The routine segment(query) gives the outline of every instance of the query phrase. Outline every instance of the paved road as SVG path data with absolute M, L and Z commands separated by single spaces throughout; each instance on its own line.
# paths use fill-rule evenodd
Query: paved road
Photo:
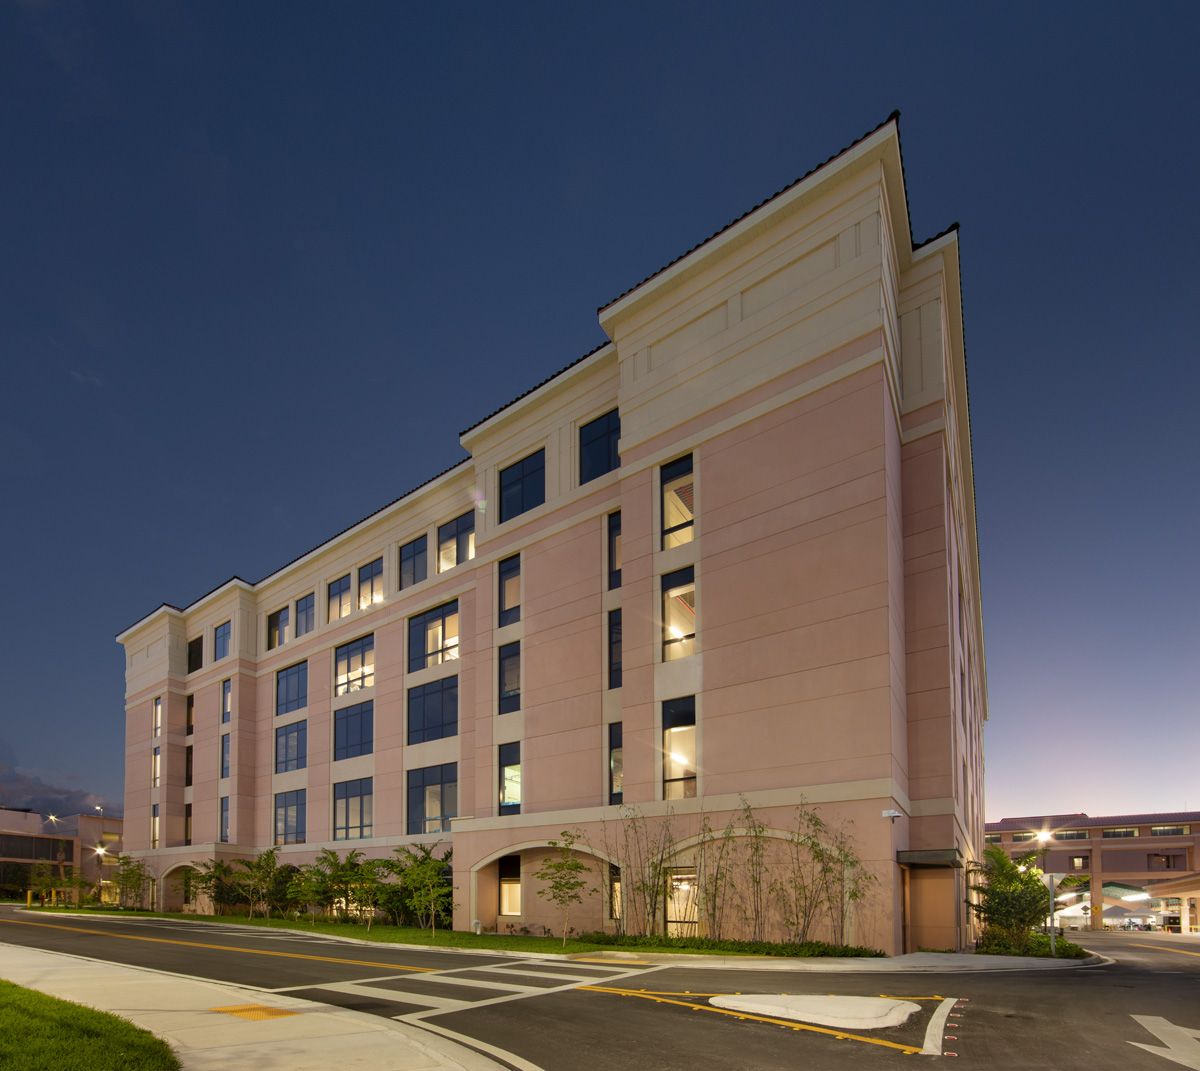
M 1040 1068 L 1200 1070 L 1200 940 L 1149 934 L 1088 934 L 1087 946 L 1118 961 L 1112 965 L 1053 972 L 897 974 L 842 974 L 719 970 L 507 957 L 442 950 L 413 950 L 332 941 L 324 938 L 145 919 L 85 919 L 1 912 L 0 941 L 258 988 L 396 1018 L 469 1044 L 523 1071 L 592 1071 L 596 1068 L 728 1071 L 777 1068 L 910 1068 L 921 1052 L 940 1049 L 980 1069 Z M 733 1013 L 711 1006 L 710 995 L 739 993 L 889 996 L 911 1000 L 922 1009 L 902 1026 L 880 1029 L 831 1029 L 765 1015 Z

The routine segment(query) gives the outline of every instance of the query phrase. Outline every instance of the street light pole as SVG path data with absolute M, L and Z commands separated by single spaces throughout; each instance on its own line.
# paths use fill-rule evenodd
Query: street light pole
M 1054 915 L 1055 911 L 1055 898 L 1054 894 L 1059 875 L 1046 873 L 1046 865 L 1049 849 L 1048 843 L 1051 838 L 1051 833 L 1045 829 L 1038 833 L 1037 838 L 1042 847 L 1042 867 L 1043 873 L 1042 880 L 1046 885 L 1049 897 L 1049 919 L 1051 956 L 1056 958 L 1055 929 Z

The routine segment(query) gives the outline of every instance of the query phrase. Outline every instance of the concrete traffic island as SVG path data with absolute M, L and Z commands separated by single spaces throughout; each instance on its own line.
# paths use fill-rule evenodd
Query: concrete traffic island
M 902 1025 L 910 1017 L 921 1010 L 918 1004 L 897 998 L 823 995 L 807 995 L 741 994 L 711 997 L 708 1002 L 716 1007 L 759 1015 L 792 1019 L 803 1022 L 844 1029 L 875 1029 Z

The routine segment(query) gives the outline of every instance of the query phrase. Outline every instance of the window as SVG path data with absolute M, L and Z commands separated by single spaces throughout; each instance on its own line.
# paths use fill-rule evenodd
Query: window
M 226 733 L 221 735 L 220 778 L 228 778 L 230 775 L 230 767 L 231 749 L 230 734 Z
M 194 750 L 193 745 L 187 745 L 185 749 L 185 777 L 184 781 L 185 787 L 189 787 L 193 785 L 194 773 Z
M 502 523 L 538 506 L 545 502 L 545 477 L 544 464 L 545 452 L 543 448 L 499 472 L 499 519 Z
M 222 681 L 221 690 L 221 708 L 222 714 L 221 719 L 222 723 L 229 723 L 231 719 L 232 699 L 232 683 L 230 679 Z
M 1014 832 L 1012 835 L 1012 841 L 1015 843 L 1033 840 L 1038 835 L 1034 832 L 1025 831 L 1027 832 Z
M 351 611 L 351 601 L 350 597 L 351 579 L 350 574 L 348 574 L 328 585 L 328 602 L 327 621 L 332 622 L 349 615 Z
M 521 576 L 520 556 L 516 555 L 500 562 L 498 566 L 499 576 L 499 610 L 498 625 L 502 627 L 519 621 L 521 616 Z
M 408 694 L 408 743 L 413 744 L 450 737 L 457 735 L 458 691 L 458 677 L 454 676 L 409 689 Z
M 408 771 L 408 801 L 407 834 L 415 834 L 450 831 L 450 820 L 457 816 L 457 763 L 451 763 Z
M 608 516 L 608 590 L 613 590 L 621 587 L 622 552 L 621 533 L 621 513 L 618 511 Z
M 358 600 L 359 609 L 365 609 L 377 603 L 381 603 L 384 597 L 383 588 L 383 562 L 382 557 L 358 569 L 358 575 L 359 589 Z
M 1185 868 L 1185 855 L 1158 854 L 1149 854 L 1147 858 L 1147 870 L 1176 870 Z
M 580 427 L 580 470 L 579 481 L 581 485 L 619 467 L 618 443 L 620 436 L 620 421 L 618 409 L 610 412 Z
M 1089 833 L 1085 830 L 1061 830 L 1054 833 L 1053 835 L 1056 840 L 1073 840 L 1088 839 Z
M 159 805 L 155 803 L 152 807 L 150 838 L 150 847 L 153 849 L 159 846 L 160 821 L 159 814 Z
M 160 747 L 153 748 L 152 763 L 152 787 L 158 787 L 160 783 L 161 767 L 161 751 Z
M 348 840 L 368 838 L 372 836 L 373 800 L 373 778 L 364 778 L 334 784 L 334 840 Z
M 1138 836 L 1138 829 L 1135 827 L 1124 827 L 1120 828 L 1104 829 L 1102 833 L 1102 838 L 1119 838 L 1134 837 Z
M 438 573 L 444 572 L 475 557 L 474 520 L 474 510 L 438 527 Z
M 315 629 L 315 594 L 310 594 L 296 601 L 296 617 L 295 634 L 297 638 L 310 632 Z
M 306 838 L 306 790 L 300 790 L 275 794 L 275 835 L 274 840 L 276 844 L 304 843 Z
M 997 844 L 1001 842 L 1001 835 L 994 833 L 985 835 L 985 844 Z
M 609 864 L 609 917 L 616 920 L 621 918 L 621 876 L 620 867 L 615 864 Z
M 1152 836 L 1181 836 L 1190 834 L 1190 826 L 1182 825 L 1165 825 L 1161 826 L 1152 826 L 1150 832 Z
M 519 742 L 500 745 L 498 750 L 499 766 L 499 815 L 520 813 L 522 790 L 521 761 L 520 754 L 521 746 Z
M 306 769 L 307 745 L 306 720 L 276 728 L 275 747 L 275 773 L 281 773 Z
M 689 455 L 661 467 L 662 511 L 662 546 L 664 550 L 690 542 L 694 535 L 694 513 L 692 457 Z
M 186 710 L 185 719 L 185 723 L 186 735 L 192 735 L 194 731 L 194 695 L 187 695 L 185 703 Z
M 221 625 L 217 626 L 214 632 L 214 661 L 218 661 L 228 656 L 230 643 L 231 631 L 231 623 L 227 621 Z
M 373 702 L 369 701 L 334 711 L 334 761 L 373 753 Z
M 608 619 L 608 687 L 612 689 L 622 687 L 622 609 L 617 609 L 609 612 Z
M 427 537 L 423 535 L 404 545 L 400 549 L 400 585 L 401 590 L 423 581 L 427 578 Z
M 692 696 L 663 702 L 663 753 L 664 757 L 663 796 L 666 800 L 696 797 L 695 700 Z
M 193 806 L 190 802 L 184 805 L 184 845 L 188 846 L 192 844 L 192 810 Z
M 230 819 L 229 796 L 220 797 L 219 810 L 219 840 L 222 842 L 229 842 Z
M 288 642 L 289 624 L 289 608 L 285 607 L 267 616 L 267 649 L 270 650 Z
M 373 633 L 335 649 L 335 697 L 374 686 L 374 646 Z
M 499 647 L 499 714 L 520 710 L 520 642 L 515 642 Z
M 202 668 L 203 637 L 198 637 L 188 642 L 187 649 L 187 673 L 195 672 Z
M 498 861 L 499 891 L 499 901 L 498 914 L 503 915 L 520 915 L 522 910 L 520 859 L 519 855 L 502 856 Z
M 1072 871 L 1079 871 L 1089 869 L 1088 862 L 1088 856 L 1084 855 L 1070 856 L 1070 867 Z
M 457 599 L 409 619 L 409 672 L 413 672 L 457 658 L 459 637 Z
M 623 767 L 622 722 L 610 723 L 608 730 L 609 740 L 609 804 L 621 804 L 623 800 Z
M 153 700 L 152 707 L 152 735 L 157 736 L 161 735 L 162 717 L 162 699 L 159 697 Z
M 663 662 L 685 657 L 694 653 L 695 637 L 695 596 L 694 567 L 689 567 L 662 575 L 663 617 Z
M 307 706 L 307 662 L 302 662 L 277 672 L 276 695 L 276 717 Z

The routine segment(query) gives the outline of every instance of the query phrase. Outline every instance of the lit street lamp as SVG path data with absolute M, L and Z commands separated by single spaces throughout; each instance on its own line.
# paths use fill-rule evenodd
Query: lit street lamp
M 1047 888 L 1050 906 L 1050 940 L 1052 957 L 1056 957 L 1055 932 L 1055 904 L 1054 891 L 1059 881 L 1066 875 L 1046 873 L 1046 865 L 1049 849 L 1048 843 L 1051 838 L 1051 832 L 1042 829 L 1037 835 L 1037 840 L 1042 846 L 1041 852 L 1043 873 L 1041 879 Z

